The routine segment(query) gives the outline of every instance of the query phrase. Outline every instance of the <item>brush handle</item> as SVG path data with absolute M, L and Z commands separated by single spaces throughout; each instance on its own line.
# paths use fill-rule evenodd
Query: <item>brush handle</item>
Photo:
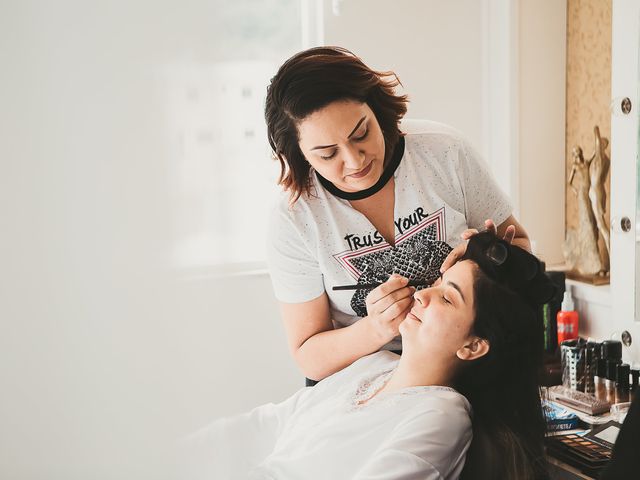
M 331 287 L 333 291 L 353 290 L 364 289 L 372 289 L 382 285 L 383 282 L 376 283 L 361 284 L 349 285 L 345 285 Z M 422 280 L 410 280 L 407 285 L 408 286 L 418 287 L 419 286 L 427 286 L 430 284 Z

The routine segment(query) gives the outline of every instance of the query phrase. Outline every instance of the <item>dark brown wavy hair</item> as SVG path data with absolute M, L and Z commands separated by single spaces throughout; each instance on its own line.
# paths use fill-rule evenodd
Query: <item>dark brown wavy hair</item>
M 275 158 L 280 162 L 281 171 L 279 181 L 285 190 L 290 192 L 290 199 L 293 204 L 303 192 L 310 193 L 310 167 L 299 147 L 298 124 L 309 115 L 336 101 L 350 100 L 367 104 L 373 112 L 381 128 L 385 142 L 385 162 L 391 154 L 400 137 L 399 122 L 406 113 L 408 100 L 406 95 L 395 95 L 395 88 L 401 84 L 395 73 L 375 71 L 364 64 L 360 58 L 344 48 L 333 46 L 312 48 L 295 54 L 282 65 L 268 86 L 265 107 L 265 116 L 269 142 Z

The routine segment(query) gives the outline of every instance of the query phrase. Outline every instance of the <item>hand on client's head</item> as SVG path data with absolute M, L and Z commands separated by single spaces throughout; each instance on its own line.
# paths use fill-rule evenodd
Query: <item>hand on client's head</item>
M 456 263 L 465 253 L 467 248 L 467 244 L 470 238 L 479 233 L 478 229 L 468 229 L 463 231 L 461 235 L 462 242 L 451 251 L 444 261 L 440 269 L 443 273 Z M 512 244 L 516 231 L 516 227 L 513 225 L 509 225 L 506 229 L 502 240 Z M 484 221 L 485 231 L 497 236 L 497 227 L 492 219 L 488 219 Z
M 516 227 L 513 225 L 509 225 L 506 229 L 505 233 L 502 239 L 511 244 L 515 236 L 516 231 Z M 490 232 L 497 236 L 498 234 L 497 227 L 492 219 L 486 219 L 484 223 L 485 230 Z

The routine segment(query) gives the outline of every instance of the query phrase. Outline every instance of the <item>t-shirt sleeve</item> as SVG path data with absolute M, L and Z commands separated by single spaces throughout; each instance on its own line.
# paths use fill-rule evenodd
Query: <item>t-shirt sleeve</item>
M 303 239 L 301 233 L 292 216 L 287 210 L 285 206 L 280 205 L 274 209 L 270 220 L 267 241 L 267 261 L 275 296 L 279 301 L 287 303 L 300 303 L 315 299 L 325 291 L 323 277 L 317 259 Z
M 457 171 L 463 192 L 465 213 L 468 227 L 483 230 L 485 219 L 492 219 L 496 225 L 502 224 L 512 213 L 513 207 L 509 198 L 497 184 L 487 165 L 474 148 L 467 141 L 463 140 L 459 151 L 459 160 Z
M 409 418 L 398 425 L 386 441 L 371 455 L 370 459 L 355 476 L 353 480 L 440 480 L 458 477 L 464 465 L 465 456 L 471 441 L 471 422 L 465 409 L 447 406 L 443 402 L 443 408 L 424 412 L 418 416 Z

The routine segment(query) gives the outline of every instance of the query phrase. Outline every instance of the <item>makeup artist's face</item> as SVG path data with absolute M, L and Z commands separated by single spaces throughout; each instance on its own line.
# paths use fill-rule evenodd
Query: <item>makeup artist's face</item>
M 382 175 L 385 155 L 385 144 L 382 132 L 374 113 L 367 104 L 348 100 L 334 102 L 305 118 L 298 124 L 299 145 L 303 154 L 314 169 L 338 188 L 347 192 L 357 192 L 373 186 Z
M 474 320 L 474 294 L 473 290 L 474 274 L 477 265 L 470 261 L 463 261 L 457 263 L 444 273 L 443 277 L 435 282 L 432 287 L 417 291 L 414 295 L 414 303 L 409 314 L 400 325 L 399 329 L 402 336 L 403 350 L 407 351 L 422 352 L 428 356 L 441 356 L 445 358 L 453 358 L 458 350 L 468 343 L 474 337 L 471 333 Z

